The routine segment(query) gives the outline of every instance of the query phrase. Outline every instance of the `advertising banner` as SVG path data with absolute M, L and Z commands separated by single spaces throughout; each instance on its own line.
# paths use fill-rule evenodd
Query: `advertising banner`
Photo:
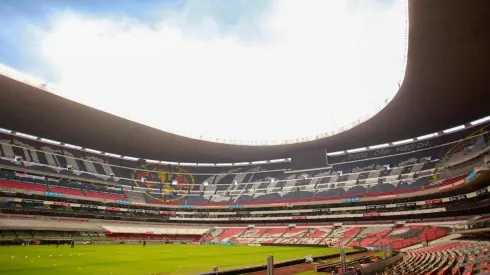
M 343 204 L 344 203 L 357 202 L 361 201 L 360 200 L 360 198 L 344 198 L 346 199 L 342 199 Z
M 65 195 L 63 194 L 52 192 L 45 192 L 45 195 L 57 197 L 62 197 Z
M 54 202 L 53 205 L 55 206 L 59 206 L 70 207 L 71 204 L 70 203 L 62 202 Z
M 380 213 L 365 213 L 364 212 L 363 217 L 379 217 L 380 215 Z
M 434 200 L 429 200 L 425 201 L 426 205 L 442 204 L 442 199 L 432 199 Z

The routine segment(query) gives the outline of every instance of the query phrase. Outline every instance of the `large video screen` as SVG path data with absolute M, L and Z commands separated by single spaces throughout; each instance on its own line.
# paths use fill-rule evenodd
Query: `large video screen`
M 328 165 L 327 161 L 326 150 L 325 148 L 317 148 L 319 149 L 314 149 L 298 151 L 294 152 L 291 157 L 291 170 L 300 170 L 307 169 L 324 167 Z

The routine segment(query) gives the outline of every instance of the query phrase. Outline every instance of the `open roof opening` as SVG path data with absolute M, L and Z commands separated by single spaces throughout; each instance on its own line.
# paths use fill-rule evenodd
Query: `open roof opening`
M 356 126 L 383 108 L 396 93 L 404 75 L 407 49 L 407 0 L 371 1 L 312 1 L 304 2 L 271 0 L 258 5 L 230 3 L 223 6 L 198 9 L 194 6 L 198 1 L 190 1 L 178 6 L 145 4 L 137 11 L 114 7 L 110 10 L 98 10 L 92 7 L 74 6 L 67 12 L 54 4 L 40 18 L 33 18 L 32 29 L 25 30 L 24 35 L 34 42 L 19 46 L 19 52 L 33 51 L 40 58 L 16 67 L 27 73 L 46 79 L 49 84 L 44 87 L 61 96 L 130 120 L 162 130 L 195 138 L 228 143 L 272 145 L 286 143 L 298 143 L 329 136 Z M 138 14 L 158 10 L 160 15 L 153 18 L 143 18 Z M 29 81 L 39 81 L 32 77 L 23 77 Z M 222 10 L 234 16 L 224 16 Z M 42 45 L 32 48 L 28 45 Z

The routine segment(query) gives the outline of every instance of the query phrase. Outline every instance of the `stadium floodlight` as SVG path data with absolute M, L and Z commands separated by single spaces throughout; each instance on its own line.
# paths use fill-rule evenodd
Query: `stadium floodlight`
M 383 143 L 385 144 L 381 144 L 370 146 L 369 145 L 369 149 L 378 149 L 386 147 L 390 146 L 389 145 L 389 143 Z
M 480 124 L 487 121 L 490 121 L 490 116 L 487 116 L 487 117 L 476 120 L 470 123 L 472 125 Z
M 457 126 L 449 129 L 444 130 L 443 133 L 447 134 L 450 133 L 457 131 L 458 131 L 465 128 L 465 125 L 459 125 L 461 126 Z
M 412 142 L 414 141 L 413 138 L 409 138 L 411 139 L 399 140 L 401 141 L 392 142 L 393 145 L 400 145 Z
M 7 129 L 1 128 L 0 127 L 0 132 L 9 134 L 13 132 L 12 131 Z
M 422 140 L 430 138 L 436 136 L 436 133 L 431 133 L 433 134 L 429 134 L 417 137 L 417 140 Z
M 206 181 L 204 181 L 203 184 L 204 186 L 208 186 L 208 182 Z
M 173 180 L 172 183 L 172 185 L 177 185 L 178 183 L 178 181 L 177 180 Z

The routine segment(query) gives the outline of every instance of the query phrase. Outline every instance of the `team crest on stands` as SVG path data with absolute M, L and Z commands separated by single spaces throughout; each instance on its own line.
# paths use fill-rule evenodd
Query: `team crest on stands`
M 170 171 L 167 167 L 158 166 L 158 165 L 145 164 L 140 166 L 138 169 L 133 170 L 132 176 L 135 186 L 152 188 L 161 190 L 162 198 L 155 197 L 148 193 L 148 196 L 156 200 L 171 202 L 171 201 L 175 201 L 187 196 L 188 192 L 193 189 L 195 183 L 194 178 L 188 171 L 180 167 L 172 167 Z

